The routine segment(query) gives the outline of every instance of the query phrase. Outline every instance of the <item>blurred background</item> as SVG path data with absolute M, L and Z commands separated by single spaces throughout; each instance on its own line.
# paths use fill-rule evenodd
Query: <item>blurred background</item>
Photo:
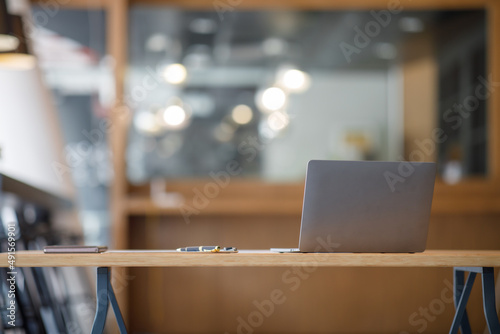
M 3 208 L 14 208 L 21 226 L 26 205 L 47 213 L 43 221 L 51 237 L 29 243 L 39 232 L 23 226 L 27 247 L 34 250 L 48 243 L 70 243 L 101 244 L 120 249 L 169 249 L 195 244 L 220 244 L 244 248 L 297 247 L 305 170 L 309 159 L 408 161 L 437 161 L 438 169 L 428 244 L 428 249 L 499 249 L 500 152 L 497 82 L 500 78 L 499 5 L 464 1 L 423 3 L 357 0 L 339 3 L 295 1 L 293 5 L 279 1 L 247 3 L 242 1 L 214 2 L 156 0 L 132 1 L 2 1 L 0 33 L 18 40 L 0 39 L 0 137 Z M 404 269 L 320 268 L 257 330 L 264 333 L 408 333 L 422 329 L 408 318 L 438 296 L 452 278 L 450 269 Z M 116 270 L 115 288 L 131 333 L 194 333 L 237 332 L 239 317 L 245 318 L 255 308 L 251 302 L 268 298 L 269 292 L 282 285 L 283 269 L 134 269 Z M 426 323 L 425 333 L 446 332 L 455 310 L 449 302 Z M 469 316 L 475 332 L 484 331 L 480 293 L 474 289 Z M 62 316 L 57 330 L 71 332 Z M 379 294 L 390 289 L 382 304 Z

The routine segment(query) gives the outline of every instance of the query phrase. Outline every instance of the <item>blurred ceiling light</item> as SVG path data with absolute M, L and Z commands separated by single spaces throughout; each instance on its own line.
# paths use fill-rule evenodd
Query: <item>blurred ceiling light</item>
M 189 29 L 194 33 L 203 34 L 211 34 L 215 32 L 217 28 L 217 24 L 216 23 L 213 19 L 205 18 L 196 18 L 191 21 L 189 25 Z
M 209 67 L 212 63 L 212 52 L 211 48 L 207 45 L 203 44 L 196 44 L 191 46 L 186 50 L 186 54 L 181 62 L 186 66 L 191 69 L 197 69 Z
M 188 116 L 186 110 L 182 106 L 176 105 L 170 105 L 161 112 L 161 117 L 165 124 L 167 128 L 171 128 L 178 129 L 182 128 L 186 125 Z
M 231 116 L 234 122 L 238 124 L 243 125 L 247 124 L 251 121 L 253 117 L 253 113 L 251 108 L 249 106 L 242 104 L 235 106 L 232 111 Z
M 0 34 L 0 52 L 6 52 L 16 50 L 19 45 L 19 40 L 15 37 L 10 35 L 4 34 Z
M 139 111 L 135 116 L 133 122 L 135 129 L 140 133 L 144 135 L 149 135 L 149 136 L 158 134 L 162 129 L 160 125 L 157 121 L 157 119 L 154 114 L 148 111 Z
M 414 17 L 404 17 L 399 20 L 399 26 L 402 31 L 406 32 L 415 33 L 422 32 L 424 29 L 424 24 L 422 20 L 418 18 Z
M 293 92 L 302 92 L 308 89 L 310 84 L 310 76 L 306 73 L 302 71 L 295 69 L 290 69 L 285 71 L 283 75 L 281 80 L 284 87 Z
M 288 46 L 287 42 L 282 39 L 273 37 L 269 37 L 271 38 L 268 38 L 263 41 L 261 46 L 264 53 L 268 56 L 275 56 L 280 55 L 285 53 L 288 47 Z
M 181 147 L 183 142 L 183 141 L 182 137 L 177 133 L 171 132 L 170 133 L 160 140 L 159 145 L 160 149 L 158 153 L 162 155 L 162 157 L 167 158 L 171 156 L 177 152 Z
M 215 139 L 221 142 L 228 142 L 232 140 L 233 139 L 235 130 L 234 127 L 229 124 L 225 122 L 223 122 L 217 126 L 214 130 L 214 135 Z
M 262 139 L 267 140 L 273 140 L 278 134 L 278 132 L 271 129 L 270 128 L 267 119 L 263 119 L 259 124 L 258 129 L 259 135 Z
M 186 80 L 187 74 L 186 68 L 181 64 L 175 63 L 176 64 L 172 64 L 165 66 L 161 72 L 161 74 L 165 81 L 171 84 L 172 84 L 176 85 L 181 84 Z
M 0 144 L 2 151 L 2 158 L 0 162 L 0 173 L 39 189 L 46 193 L 50 193 L 70 204 L 74 200 L 72 183 L 67 177 L 71 173 L 54 173 L 54 161 L 64 161 L 64 147 L 62 135 L 59 126 L 60 120 L 52 99 L 51 93 L 43 79 L 35 57 L 24 54 L 11 54 L 0 54 Z
M 191 115 L 198 117 L 210 117 L 214 112 L 216 108 L 214 98 L 211 94 L 195 91 L 197 92 L 186 93 L 185 91 L 183 94 L 183 100 L 191 109 Z
M 11 69 L 22 70 L 27 70 L 35 68 L 36 62 L 35 57 L 31 55 L 24 54 L 10 53 L 6 53 L 4 54 L 0 54 L 0 65 L 4 66 Z
M 196 53 L 190 53 L 192 54 L 187 54 L 183 59 L 183 63 L 187 65 L 191 70 L 198 69 L 203 69 L 208 67 L 212 63 L 212 59 L 210 55 L 206 54 Z
M 169 44 L 170 44 L 170 40 L 168 36 L 167 36 L 163 34 L 158 33 L 151 35 L 146 41 L 146 42 L 145 46 L 147 50 L 154 52 L 159 52 L 163 51 L 167 49 Z
M 391 60 L 396 58 L 398 53 L 396 48 L 394 44 L 390 43 L 378 43 L 374 45 L 374 52 L 377 57 L 381 59 L 387 60 Z
M 275 111 L 268 116 L 267 121 L 268 125 L 270 129 L 276 131 L 280 131 L 287 127 L 289 124 L 289 116 L 285 112 L 279 111 Z
M 18 15 L 23 16 L 29 14 L 30 14 L 31 8 L 31 1 L 27 0 L 7 0 L 6 2 L 8 6 L 7 5 L 9 12 L 13 15 Z
M 277 87 L 270 87 L 265 90 L 257 95 L 257 104 L 262 107 L 264 111 L 275 111 L 280 109 L 284 107 L 286 103 L 287 97 L 285 93 L 281 88 Z

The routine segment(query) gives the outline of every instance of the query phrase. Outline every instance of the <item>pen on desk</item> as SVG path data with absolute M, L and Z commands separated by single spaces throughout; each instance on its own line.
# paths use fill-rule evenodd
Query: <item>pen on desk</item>
M 178 248 L 177 251 L 184 252 L 219 252 L 220 250 L 220 246 L 192 246 L 190 247 Z
M 179 252 L 202 252 L 221 253 L 237 253 L 238 251 L 236 247 L 230 247 L 210 246 L 192 246 L 190 247 L 186 247 L 175 249 Z

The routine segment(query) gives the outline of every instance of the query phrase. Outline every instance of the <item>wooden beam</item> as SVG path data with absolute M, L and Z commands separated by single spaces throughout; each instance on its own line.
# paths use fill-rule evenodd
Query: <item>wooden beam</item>
M 216 10 L 217 8 L 231 10 L 258 9 L 285 9 L 308 10 L 319 10 L 382 9 L 387 8 L 393 4 L 400 5 L 407 9 L 475 9 L 483 7 L 488 4 L 489 0 L 462 0 L 458 1 L 448 0 L 422 0 L 418 1 L 406 0 L 340 0 L 336 1 L 326 0 L 214 0 L 130 0 L 131 5 L 157 5 L 177 7 L 191 9 Z
M 462 0 L 458 1 L 448 0 L 423 0 L 419 1 L 401 0 L 342 0 L 338 1 L 320 0 L 315 0 L 311 1 L 305 0 L 254 0 L 250 1 L 240 0 L 216 0 L 212 1 L 202 0 L 131 0 L 129 5 L 142 5 L 169 6 L 190 9 L 216 10 L 217 6 L 224 7 L 231 10 L 242 9 L 285 9 L 308 10 L 379 9 L 387 8 L 391 4 L 400 4 L 406 9 L 476 9 L 484 7 L 491 2 L 487 0 Z M 56 0 L 52 3 L 59 5 L 61 8 L 72 9 L 105 9 L 113 6 L 113 0 Z M 43 6 L 47 4 L 47 0 L 30 0 L 30 3 Z
M 110 114 L 110 120 L 109 141 L 112 152 L 112 158 L 114 176 L 111 188 L 111 203 L 113 247 L 122 247 L 127 244 L 127 232 L 124 228 L 126 224 L 126 218 L 124 214 L 124 201 L 127 190 L 127 184 L 125 164 L 126 138 L 127 131 L 130 118 L 129 110 L 124 101 L 124 76 L 127 65 L 127 20 L 128 16 L 127 11 L 127 4 L 125 0 L 114 0 L 108 10 L 107 45 L 108 52 L 114 61 L 115 71 L 114 69 L 115 80 L 116 102 Z
M 96 10 L 109 8 L 113 1 L 114 0 L 55 0 L 51 1 L 43 0 L 29 0 L 33 5 L 48 6 L 49 2 L 51 7 L 58 6 L 63 9 L 81 9 L 85 10 L 94 9 Z
M 109 116 L 110 127 L 108 133 L 108 140 L 112 154 L 113 178 L 110 189 L 111 243 L 112 248 L 128 248 L 128 219 L 125 207 L 125 201 L 127 190 L 126 166 L 125 155 L 127 142 L 126 138 L 130 117 L 129 110 L 124 101 L 124 79 L 127 66 L 128 16 L 128 4 L 126 0 L 109 0 L 107 10 L 107 52 L 111 57 L 114 63 L 115 88 L 116 100 Z M 125 320 L 128 324 L 128 289 L 122 288 L 116 291 L 117 298 L 122 307 L 122 312 Z M 128 268 L 114 268 L 112 274 L 115 282 L 121 282 L 120 278 L 128 277 Z M 114 334 L 118 330 L 113 327 L 111 330 Z
M 500 188 L 500 100 L 500 87 L 495 87 L 493 82 L 500 82 L 500 2 L 494 1 L 488 6 L 487 19 L 488 23 L 487 28 L 487 48 L 487 73 L 486 71 L 487 80 L 491 75 L 491 96 L 489 100 L 488 111 L 488 145 L 489 175 L 493 184 L 498 188 Z
M 499 132 L 500 128 L 500 87 L 496 87 L 491 96 L 488 116 L 490 120 L 488 129 L 489 133 L 488 143 L 489 147 L 488 155 L 490 160 L 490 173 L 492 181 L 496 188 L 500 188 L 500 136 Z M 500 82 L 500 2 L 496 1 L 492 1 L 488 7 L 488 52 L 488 56 L 487 63 L 492 75 L 492 81 L 496 82 Z M 500 274 L 498 274 L 496 285 L 496 301 L 497 313 L 500 317 Z M 483 332 L 488 333 L 487 326 Z M 500 207 L 500 200 L 498 204 Z

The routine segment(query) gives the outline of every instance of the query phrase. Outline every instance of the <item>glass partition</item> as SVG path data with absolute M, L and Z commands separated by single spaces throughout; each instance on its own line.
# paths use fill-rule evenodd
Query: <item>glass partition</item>
M 129 132 L 127 158 L 128 178 L 133 183 L 143 183 L 155 178 L 204 178 L 233 166 L 235 175 L 273 181 L 293 182 L 303 179 L 307 161 L 313 159 L 438 161 L 440 173 L 447 182 L 457 182 L 467 176 L 487 175 L 487 99 L 474 96 L 476 87 L 486 80 L 486 16 L 484 11 L 403 11 L 399 8 L 371 11 L 239 11 L 226 12 L 177 10 L 167 7 L 133 6 L 130 12 L 129 55 L 130 68 L 127 76 L 126 99 L 135 114 Z
M 91 10 L 58 8 L 54 12 L 51 7 L 34 4 L 31 9 L 33 19 L 25 23 L 30 29 L 29 37 L 31 42 L 46 84 L 51 90 L 54 103 L 64 137 L 65 143 L 61 161 L 52 161 L 51 168 L 57 177 L 61 178 L 69 173 L 76 189 L 78 213 L 83 229 L 86 244 L 108 244 L 110 220 L 108 209 L 109 188 L 113 175 L 107 128 L 109 114 L 115 99 L 113 71 L 113 62 L 106 52 L 106 32 L 107 16 L 104 10 Z

